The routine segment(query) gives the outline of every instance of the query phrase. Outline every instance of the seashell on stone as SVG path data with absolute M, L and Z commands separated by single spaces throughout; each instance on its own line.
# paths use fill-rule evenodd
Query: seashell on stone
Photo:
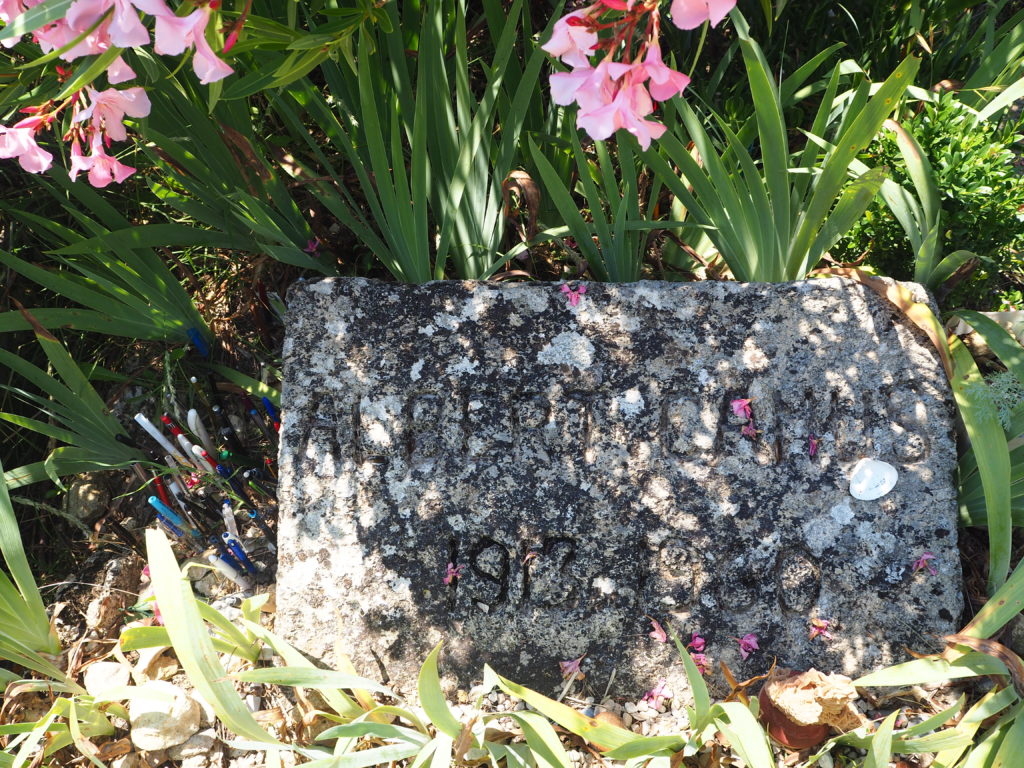
M 868 458 L 863 458 L 855 466 L 850 478 L 850 493 L 855 499 L 869 501 L 878 499 L 889 493 L 897 483 L 898 477 L 897 470 L 892 465 L 876 459 Z

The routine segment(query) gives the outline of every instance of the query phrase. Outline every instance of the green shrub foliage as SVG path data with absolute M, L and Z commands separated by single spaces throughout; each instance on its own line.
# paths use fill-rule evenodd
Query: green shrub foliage
M 941 199 L 943 252 L 965 249 L 975 252 L 984 260 L 971 278 L 954 290 L 949 304 L 986 310 L 1002 308 L 1024 281 L 1024 258 L 1020 251 L 1024 243 L 1024 177 L 1015 162 L 1014 145 L 1023 139 L 1014 130 L 987 122 L 975 123 L 972 111 L 949 92 L 934 103 L 926 103 L 905 124 L 929 158 Z M 900 225 L 880 197 L 833 252 L 838 259 L 852 260 L 869 250 L 871 265 L 881 273 L 901 279 L 912 279 L 915 257 Z M 871 167 L 887 166 L 895 182 L 913 188 L 892 132 L 883 132 L 867 150 Z

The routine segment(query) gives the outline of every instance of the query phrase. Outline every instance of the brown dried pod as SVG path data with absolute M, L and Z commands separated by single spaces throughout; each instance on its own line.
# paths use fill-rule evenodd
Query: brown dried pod
M 852 702 L 858 695 L 849 678 L 836 674 L 825 675 L 817 670 L 813 669 L 801 673 L 780 669 L 768 679 L 760 693 L 761 719 L 768 726 L 769 732 L 780 743 L 795 749 L 802 749 L 814 746 L 826 740 L 831 728 L 844 732 L 859 727 L 865 721 Z
M 623 721 L 618 715 L 608 710 L 603 710 L 594 716 L 594 720 L 609 725 L 627 730 Z M 611 747 L 594 742 L 591 742 L 595 748 L 602 752 L 607 750 Z

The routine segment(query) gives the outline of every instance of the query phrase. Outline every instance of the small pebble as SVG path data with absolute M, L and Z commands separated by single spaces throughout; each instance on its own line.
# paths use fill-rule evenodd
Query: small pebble
M 644 700 L 640 700 L 636 705 L 637 711 L 640 712 L 647 711 L 650 707 L 648 702 Z
M 624 706 L 624 710 L 628 713 L 633 714 L 637 712 L 637 705 L 632 702 L 626 702 Z
M 627 728 L 631 727 L 633 723 L 633 716 L 628 713 L 622 713 L 622 720 L 624 724 Z

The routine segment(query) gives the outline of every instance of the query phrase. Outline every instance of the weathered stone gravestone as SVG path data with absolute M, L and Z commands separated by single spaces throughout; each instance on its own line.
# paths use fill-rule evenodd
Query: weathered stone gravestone
M 861 285 L 835 279 L 790 284 L 674 283 L 591 284 L 576 307 L 556 285 L 445 283 L 414 287 L 352 278 L 306 283 L 291 293 L 283 402 L 278 627 L 299 647 L 333 664 L 335 648 L 352 656 L 360 673 L 378 678 L 381 666 L 397 687 L 413 691 L 419 666 L 433 645 L 446 640 L 441 672 L 467 688 L 487 663 L 509 678 L 550 691 L 560 679 L 558 662 L 578 658 L 599 693 L 615 669 L 613 692 L 637 695 L 664 677 L 680 687 L 682 669 L 674 649 L 649 637 L 652 621 L 706 637 L 708 658 L 727 662 L 739 679 L 765 671 L 775 656 L 781 665 L 853 673 L 902 658 L 902 647 L 932 648 L 938 636 L 955 630 L 961 608 L 950 393 L 936 353 L 888 304 Z M 862 456 L 887 461 L 900 472 L 896 488 L 875 502 L 850 497 L 850 471 Z M 735 638 L 755 632 L 761 650 L 742 661 Z M 731 401 L 749 398 L 755 432 L 732 410 Z M 811 618 L 829 620 L 832 637 L 809 638 Z M 926 551 L 938 575 L 911 566 Z

